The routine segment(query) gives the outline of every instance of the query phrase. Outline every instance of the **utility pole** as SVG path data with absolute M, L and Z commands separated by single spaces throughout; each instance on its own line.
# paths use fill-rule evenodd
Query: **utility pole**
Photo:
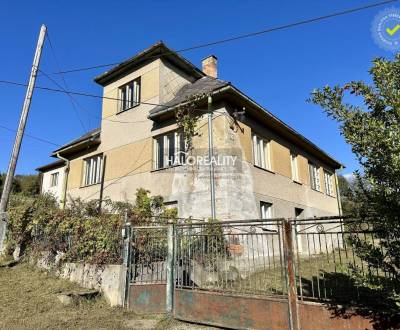
M 212 116 L 213 116 L 212 109 L 212 97 L 210 94 L 208 97 L 208 139 L 209 155 L 210 169 L 209 167 L 210 175 L 210 180 L 211 202 L 211 216 L 213 220 L 216 219 L 216 212 L 215 189 L 215 179 L 214 175 L 213 156 L 213 139 Z
M 2 252 L 4 248 L 4 241 L 6 233 L 7 223 L 7 217 L 6 212 L 16 167 L 22 141 L 27 120 L 34 89 L 38 69 L 40 62 L 41 54 L 47 29 L 45 25 L 42 25 L 40 31 L 39 38 L 37 44 L 32 67 L 29 81 L 22 110 L 18 128 L 15 139 L 14 145 L 10 159 L 6 177 L 0 202 L 0 252 Z

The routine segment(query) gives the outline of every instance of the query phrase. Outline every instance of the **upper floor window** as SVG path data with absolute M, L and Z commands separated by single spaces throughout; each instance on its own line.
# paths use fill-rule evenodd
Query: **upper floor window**
M 120 96 L 119 95 L 120 103 L 119 112 L 127 110 L 140 104 L 140 96 L 141 82 L 140 78 L 138 78 L 124 85 L 119 88 L 119 92 Z
M 56 173 L 52 173 L 50 179 L 50 187 L 54 187 L 58 185 L 59 173 L 60 172 L 54 172 Z
M 101 155 L 98 155 L 91 157 L 84 160 L 84 178 L 83 182 L 84 186 L 86 186 L 96 184 L 101 182 L 102 172 L 103 156 Z
M 299 175 L 298 166 L 297 155 L 293 153 L 290 154 L 291 164 L 291 168 L 292 180 L 299 182 Z
M 176 165 L 180 165 L 184 163 L 185 157 L 185 143 L 183 133 L 175 131 L 170 133 L 159 136 L 154 139 L 154 169 L 160 169 Z
M 313 163 L 309 163 L 310 180 L 311 188 L 318 191 L 321 191 L 320 178 L 320 169 Z
M 333 183 L 332 184 L 333 174 L 325 170 L 324 171 L 324 178 L 325 190 L 326 194 L 330 196 L 334 196 Z
M 256 135 L 253 135 L 253 155 L 254 165 L 271 171 L 270 152 L 269 141 L 266 140 Z

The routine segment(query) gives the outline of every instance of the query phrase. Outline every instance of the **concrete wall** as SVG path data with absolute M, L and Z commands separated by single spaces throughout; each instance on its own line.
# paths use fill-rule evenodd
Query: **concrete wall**
M 125 267 L 121 265 L 97 265 L 73 263 L 67 263 L 62 266 L 62 269 L 59 276 L 70 281 L 78 284 L 83 287 L 90 289 L 96 289 L 100 290 L 111 306 L 122 306 L 124 301 L 124 286 L 126 273 L 125 271 Z
M 126 277 L 126 267 L 122 265 L 98 265 L 78 263 L 66 263 L 62 264 L 61 268 L 54 268 L 55 265 L 58 265 L 60 255 L 57 256 L 54 262 L 51 261 L 50 253 L 44 252 L 41 257 L 37 261 L 31 260 L 38 267 L 50 271 L 55 271 L 55 274 L 60 277 L 68 280 L 88 289 L 94 289 L 99 290 L 110 304 L 112 306 L 122 306 L 124 302 L 125 289 L 124 288 Z
M 56 197 L 58 201 L 60 201 L 63 195 L 63 185 L 65 174 L 65 167 L 60 167 L 43 173 L 42 178 L 42 185 L 41 189 L 42 193 L 49 193 Z M 53 173 L 58 173 L 58 184 L 55 186 L 51 186 L 51 177 Z

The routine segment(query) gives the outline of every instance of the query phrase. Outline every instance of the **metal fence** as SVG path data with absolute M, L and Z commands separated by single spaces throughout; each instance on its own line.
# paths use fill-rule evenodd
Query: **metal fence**
M 183 288 L 262 295 L 269 294 L 284 294 L 286 286 L 284 277 L 283 258 L 281 243 L 281 220 L 260 220 L 221 222 L 210 222 L 176 225 L 176 264 L 175 269 L 176 287 Z
M 379 245 L 380 235 L 371 223 L 361 223 L 352 219 L 334 218 L 330 217 L 300 220 L 292 222 L 294 230 L 294 247 L 296 255 L 296 280 L 299 299 L 334 300 L 342 300 L 371 299 L 370 293 L 355 283 L 354 276 L 357 272 L 360 276 L 374 276 L 378 279 L 383 279 L 387 277 L 386 273 L 372 268 L 358 256 L 355 250 L 355 242 L 365 243 L 383 249 Z
M 229 221 L 196 221 L 159 226 L 133 227 L 130 278 L 132 284 L 168 283 L 168 226 L 173 226 L 173 237 L 170 242 L 173 242 L 173 255 L 171 267 L 173 271 L 173 286 L 177 288 L 212 291 L 245 295 L 294 297 L 303 300 L 331 300 L 337 298 L 363 298 L 363 292 L 355 283 L 352 274 L 355 270 L 368 275 L 372 271 L 357 255 L 352 245 L 356 239 L 375 245 L 380 242 L 378 236 L 372 225 L 364 224 L 339 217 L 321 217 L 305 219 L 284 219 Z M 374 275 L 385 277 L 385 273 L 375 271 Z
M 162 283 L 166 283 L 167 275 L 166 267 L 167 253 L 167 226 L 154 226 L 137 227 L 133 227 L 133 231 L 131 241 L 132 248 L 130 250 L 130 281 L 133 283 L 149 284 Z

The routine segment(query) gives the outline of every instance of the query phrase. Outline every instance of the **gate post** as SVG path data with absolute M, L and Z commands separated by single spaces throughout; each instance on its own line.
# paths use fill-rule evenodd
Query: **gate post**
M 297 292 L 295 275 L 294 262 L 294 250 L 293 246 L 292 225 L 289 220 L 285 219 L 283 221 L 283 242 L 285 261 L 286 283 L 287 283 L 288 301 L 289 327 L 290 330 L 300 330 L 298 315 Z
M 123 307 L 129 307 L 129 296 L 130 288 L 131 266 L 131 245 L 132 231 L 131 224 L 128 220 L 127 214 L 125 214 L 124 222 L 124 226 L 122 230 L 123 246 L 123 268 L 125 273 L 125 277 L 123 287 Z
M 174 278 L 174 252 L 175 248 L 174 245 L 175 239 L 174 241 L 175 227 L 173 221 L 169 220 L 167 227 L 167 262 L 166 269 L 167 267 L 166 290 L 166 313 L 172 315 L 173 311 L 173 307 L 174 285 L 175 287 Z

